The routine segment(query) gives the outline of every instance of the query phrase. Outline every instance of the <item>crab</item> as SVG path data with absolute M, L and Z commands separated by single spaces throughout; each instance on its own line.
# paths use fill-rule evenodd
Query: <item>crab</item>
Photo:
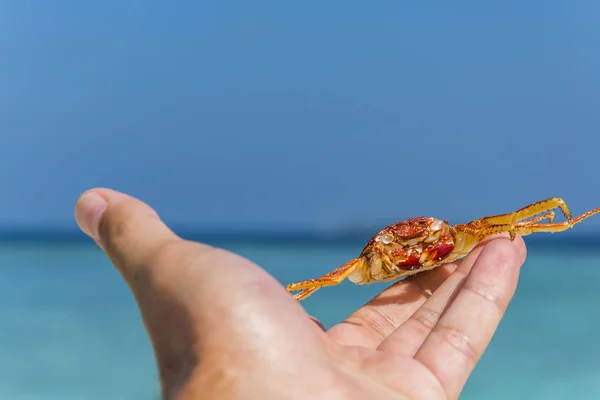
M 305 299 L 319 289 L 339 284 L 346 279 L 358 285 L 369 284 L 375 282 L 387 282 L 433 269 L 443 264 L 459 260 L 471 252 L 487 236 L 508 232 L 510 240 L 514 240 L 517 234 L 524 236 L 539 232 L 559 232 L 567 230 L 583 220 L 600 211 L 600 207 L 573 218 L 569 209 L 562 198 L 550 198 L 529 205 L 511 213 L 489 216 L 466 223 L 452 226 L 446 221 L 431 217 L 416 217 L 387 226 L 369 240 L 358 257 L 351 260 L 340 267 L 319 278 L 289 284 L 286 288 L 288 292 L 301 291 L 292 297 L 299 301 Z M 564 222 L 554 223 L 555 209 L 560 209 L 566 220 Z

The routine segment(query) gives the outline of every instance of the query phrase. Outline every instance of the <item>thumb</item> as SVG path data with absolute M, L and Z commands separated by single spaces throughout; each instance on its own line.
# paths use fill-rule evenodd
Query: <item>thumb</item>
M 232 369 L 228 363 L 243 354 L 254 359 L 253 363 L 237 364 L 236 369 L 263 364 L 263 370 L 279 370 L 284 358 L 289 356 L 323 358 L 323 351 L 315 345 L 313 336 L 303 332 L 316 332 L 314 324 L 307 319 L 303 310 L 274 278 L 261 268 L 243 257 L 204 244 L 188 242 L 180 238 L 165 225 L 151 207 L 133 197 L 108 189 L 92 189 L 81 196 L 75 205 L 75 217 L 80 228 L 101 247 L 132 289 L 155 351 L 162 385 L 167 392 L 191 378 L 192 373 L 203 360 L 223 363 L 222 370 Z
M 138 305 L 155 352 L 162 386 L 167 390 L 176 386 L 179 381 L 185 380 L 195 362 L 194 346 L 195 330 L 188 322 L 192 311 L 182 304 L 181 280 L 173 279 L 181 265 L 180 258 L 187 253 L 179 248 L 186 243 L 169 229 L 159 218 L 155 211 L 145 203 L 128 195 L 104 188 L 96 188 L 88 191 L 81 195 L 75 206 L 75 218 L 80 228 L 99 245 L 122 276 L 130 288 Z M 178 249 L 171 262 L 160 262 L 161 252 L 174 253 L 168 249 L 172 245 Z
M 88 191 L 81 195 L 75 206 L 75 217 L 80 228 L 100 246 L 128 284 L 142 307 L 147 305 L 145 300 L 149 298 L 148 302 L 154 304 L 158 291 L 178 296 L 178 300 L 188 304 L 200 304 L 206 301 L 225 303 L 244 302 L 251 298 L 269 302 L 271 294 L 287 300 L 290 296 L 276 280 L 252 262 L 235 254 L 200 243 L 186 241 L 178 236 L 162 221 L 151 207 L 134 197 L 110 189 L 99 188 Z
M 75 207 L 75 218 L 81 230 L 93 239 L 104 251 L 130 285 L 140 269 L 147 265 L 149 259 L 166 244 L 182 240 L 163 223 L 153 209 L 141 201 L 125 194 L 113 190 L 102 188 L 96 188 L 86 192 L 79 197 Z

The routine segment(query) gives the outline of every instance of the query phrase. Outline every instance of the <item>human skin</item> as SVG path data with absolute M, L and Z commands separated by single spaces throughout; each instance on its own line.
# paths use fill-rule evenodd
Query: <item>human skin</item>
M 457 399 L 474 367 L 489 343 L 515 291 L 520 268 L 526 257 L 525 245 L 519 236 L 513 241 L 501 236 L 486 240 L 462 261 L 409 277 L 387 288 L 344 321 L 326 330 L 305 312 L 278 281 L 254 263 L 228 251 L 180 238 L 162 222 L 154 210 L 138 199 L 109 189 L 99 188 L 83 193 L 75 207 L 75 217 L 80 227 L 106 254 L 133 293 L 154 350 L 164 399 L 173 400 L 204 399 L 358 399 L 400 399 L 423 400 Z

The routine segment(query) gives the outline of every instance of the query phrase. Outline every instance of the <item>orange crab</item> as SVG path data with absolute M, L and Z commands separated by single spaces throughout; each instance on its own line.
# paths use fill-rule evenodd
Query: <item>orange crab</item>
M 433 269 L 443 264 L 455 261 L 466 256 L 482 239 L 490 235 L 508 232 L 512 241 L 517 233 L 522 236 L 529 235 L 536 232 L 560 232 L 572 227 L 586 218 L 600 212 L 600 208 L 594 209 L 573 219 L 565 202 L 560 198 L 550 198 L 524 207 L 516 212 L 486 217 L 463 224 L 452 226 L 446 221 L 430 217 L 418 217 L 395 223 L 383 229 L 368 242 L 358 257 L 351 260 L 342 266 L 319 278 L 290 284 L 286 288 L 289 292 L 302 291 L 292 296 L 297 300 L 303 300 L 322 287 L 337 285 L 347 278 L 352 282 L 359 285 L 377 282 L 385 282 Z M 564 215 L 567 221 L 554 223 L 555 211 L 558 207 Z M 547 223 L 539 222 L 547 219 Z

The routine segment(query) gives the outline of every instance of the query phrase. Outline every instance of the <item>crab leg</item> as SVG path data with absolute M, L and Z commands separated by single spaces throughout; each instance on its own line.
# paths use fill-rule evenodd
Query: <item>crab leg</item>
M 559 208 L 569 222 L 571 219 L 571 213 L 564 201 L 560 198 L 551 198 L 549 199 L 537 202 L 517 210 L 516 212 L 485 217 L 478 220 L 474 220 L 467 224 L 459 224 L 454 227 L 455 230 L 464 232 L 480 240 L 487 236 L 505 232 L 509 233 L 511 240 L 515 238 L 517 233 L 516 228 L 519 224 L 530 223 L 533 221 L 519 222 L 529 218 L 534 217 L 541 213 L 545 213 L 543 216 L 534 218 L 535 222 L 548 218 L 550 223 L 554 220 L 554 209 Z
M 484 225 L 497 225 L 514 224 L 525 219 L 536 216 L 536 215 L 559 208 L 562 212 L 567 220 L 571 220 L 571 213 L 564 201 L 560 198 L 551 198 L 546 200 L 540 201 L 524 207 L 516 211 L 516 212 L 481 218 L 479 222 Z
M 479 240 L 487 236 L 500 233 L 509 232 L 512 240 L 518 233 L 523 236 L 538 232 L 560 232 L 568 229 L 590 216 L 600 212 L 600 208 L 596 208 L 581 215 L 575 218 L 570 218 L 566 221 L 559 223 L 552 223 L 554 217 L 553 212 L 547 213 L 543 215 L 527 221 L 519 222 L 515 224 L 503 224 L 483 226 L 477 226 L 476 221 L 465 225 L 456 225 L 453 229 L 464 232 L 474 237 Z M 534 223 L 544 219 L 549 219 L 551 223 L 544 223 L 540 224 Z
M 295 300 L 300 300 L 308 296 L 321 287 L 332 286 L 336 285 L 340 283 L 365 262 L 365 258 L 355 258 L 338 268 L 319 278 L 308 280 L 287 285 L 286 289 L 290 292 L 305 289 L 301 292 L 293 296 Z
M 596 208 L 585 213 L 577 217 L 570 220 L 559 223 L 551 223 L 541 224 L 531 223 L 536 221 L 527 221 L 516 225 L 516 231 L 522 236 L 529 235 L 536 232 L 548 232 L 552 233 L 564 231 L 572 227 L 576 224 L 589 217 L 595 214 L 600 212 L 600 208 Z
M 312 288 L 305 289 L 298 293 L 292 296 L 294 300 L 296 300 L 300 301 L 306 298 L 312 294 L 320 288 L 318 287 L 310 287 Z
M 551 211 L 547 213 L 533 218 L 516 225 L 526 224 L 530 224 L 541 221 L 545 219 L 548 219 L 548 223 L 553 223 L 553 222 L 555 215 L 555 211 Z

